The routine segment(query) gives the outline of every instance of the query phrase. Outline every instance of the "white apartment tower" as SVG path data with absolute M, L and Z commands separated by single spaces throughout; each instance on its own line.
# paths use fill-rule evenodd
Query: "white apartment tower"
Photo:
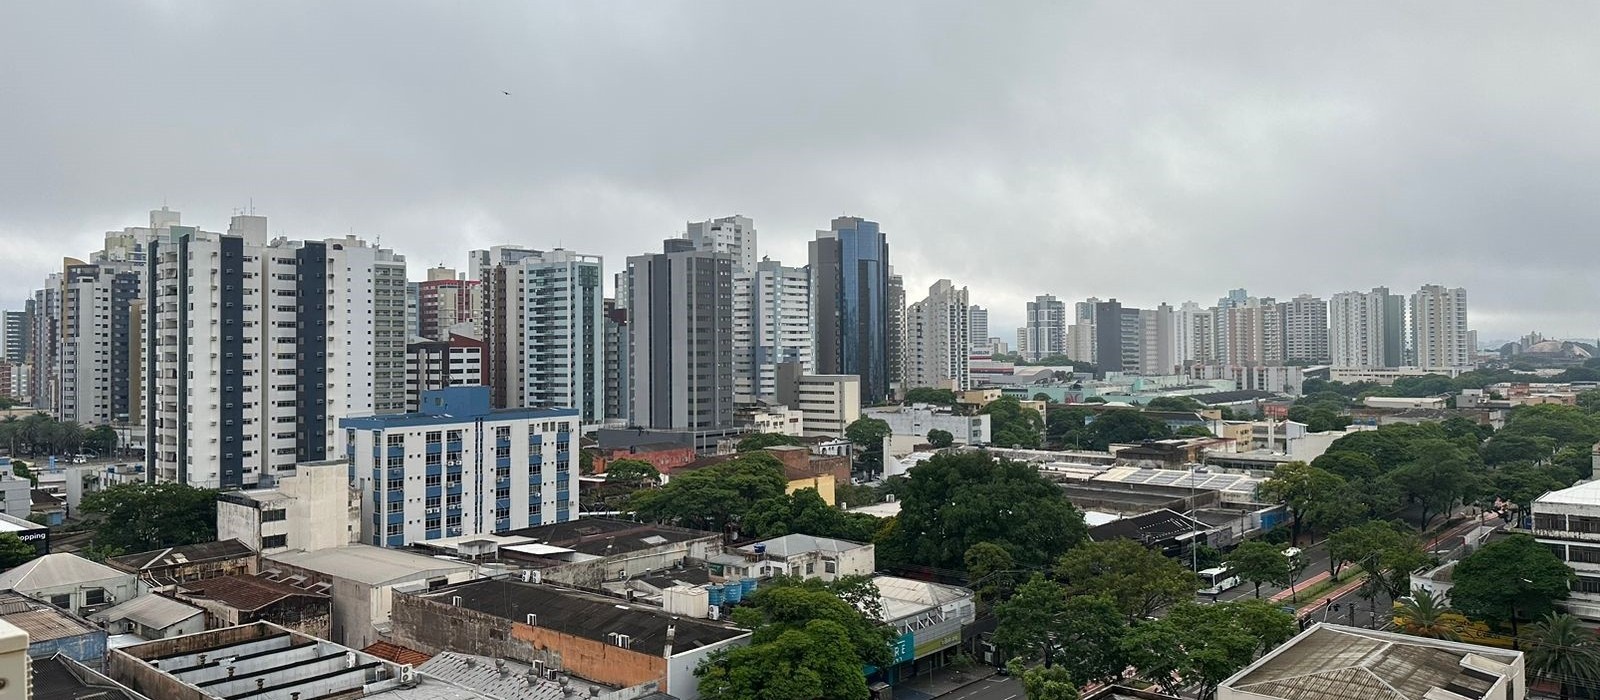
M 1184 302 L 1174 313 L 1176 360 L 1182 365 L 1201 364 L 1211 364 L 1217 360 L 1215 336 L 1212 323 L 1213 317 L 1210 309 L 1200 307 L 1195 301 Z
M 908 389 L 926 387 L 957 390 L 970 389 L 969 293 L 966 287 L 956 288 L 950 280 L 940 280 L 931 286 L 927 298 L 908 306 L 906 313 L 906 359 L 904 387 Z
M 735 215 L 699 222 L 688 222 L 684 238 L 691 242 L 693 249 L 708 252 L 728 253 L 733 261 L 733 273 L 735 277 L 753 275 L 757 266 L 757 232 L 751 219 L 740 215 Z
M 1425 285 L 1410 296 L 1411 337 L 1416 366 L 1426 369 L 1470 368 L 1474 366 L 1474 351 L 1469 340 L 1469 334 L 1466 290 L 1462 288 L 1447 288 L 1437 285 Z
M 1026 304 L 1025 329 L 1025 337 L 1018 340 L 1025 340 L 1026 350 L 1022 353 L 1025 359 L 1036 361 L 1052 355 L 1062 355 L 1067 353 L 1066 341 L 1067 321 L 1065 304 L 1052 295 L 1041 295 Z
M 988 311 L 983 307 L 974 305 L 969 307 L 969 314 L 968 331 L 971 342 L 971 353 L 979 355 L 986 355 L 993 352 L 993 344 L 990 340 L 988 321 Z
M 486 272 L 485 289 L 484 338 L 489 354 L 490 382 L 495 407 L 576 408 L 586 425 L 604 420 L 604 330 L 603 262 L 601 257 L 559 249 L 524 255 L 520 251 L 512 262 L 501 262 Z
M 1403 366 L 1405 313 L 1400 296 L 1390 294 L 1388 288 L 1378 287 L 1368 292 L 1353 291 L 1337 293 L 1331 297 L 1329 304 L 1329 355 L 1333 368 L 1379 368 Z
M 1279 305 L 1283 326 L 1283 352 L 1285 360 L 1291 362 L 1320 363 L 1329 360 L 1329 323 L 1327 302 L 1318 297 L 1303 294 Z
M 785 267 L 779 261 L 763 260 L 755 266 L 753 276 L 735 277 L 734 354 L 735 403 L 776 402 L 778 364 L 798 363 L 807 374 L 813 370 L 813 341 L 811 329 L 811 281 L 808 267 Z
M 342 417 L 404 410 L 405 274 L 403 257 L 353 238 L 298 242 L 279 238 L 268 243 L 265 217 L 235 216 L 226 235 L 175 225 L 150 244 L 145 311 L 145 413 L 153 418 L 147 425 L 147 472 L 152 479 L 212 488 L 252 488 L 302 462 L 320 461 L 338 453 L 337 421 Z

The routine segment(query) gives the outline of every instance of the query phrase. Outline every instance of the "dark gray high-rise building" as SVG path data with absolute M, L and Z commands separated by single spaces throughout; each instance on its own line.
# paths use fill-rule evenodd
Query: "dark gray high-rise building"
M 810 245 L 809 257 L 813 278 L 816 351 L 814 355 L 818 374 L 848 374 L 859 376 L 863 403 L 873 403 L 889 398 L 893 392 L 891 366 L 899 349 L 890 328 L 897 314 L 890 302 L 891 275 L 888 245 L 878 223 L 855 217 L 843 217 L 833 220 L 831 230 L 819 232 Z
M 632 423 L 642 427 L 690 431 L 711 431 L 732 427 L 734 406 L 733 347 L 733 257 L 727 253 L 693 250 L 690 240 L 668 239 L 661 254 L 628 257 L 626 270 L 628 342 L 631 352 Z
M 1096 367 L 1102 376 L 1107 372 L 1140 371 L 1142 358 L 1143 322 L 1140 309 L 1123 307 L 1115 298 L 1094 304 L 1094 330 Z
M 905 375 L 906 357 L 906 303 L 903 277 L 892 273 L 888 279 L 887 291 L 888 309 L 888 329 L 886 345 L 888 349 L 888 369 L 891 382 L 902 382 Z M 911 387 L 899 387 L 906 390 Z
M 0 312 L 0 332 L 4 333 L 0 340 L 0 360 L 5 360 L 14 364 L 19 364 L 28 360 L 28 349 L 31 344 L 30 335 L 31 310 Z M 33 305 L 29 299 L 28 307 Z

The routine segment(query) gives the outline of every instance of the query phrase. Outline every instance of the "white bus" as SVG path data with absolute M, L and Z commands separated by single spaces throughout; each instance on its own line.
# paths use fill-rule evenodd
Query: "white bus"
M 1215 596 L 1223 592 L 1240 585 L 1241 581 L 1239 577 L 1227 569 L 1219 567 L 1206 569 L 1197 572 L 1201 585 L 1200 594 Z

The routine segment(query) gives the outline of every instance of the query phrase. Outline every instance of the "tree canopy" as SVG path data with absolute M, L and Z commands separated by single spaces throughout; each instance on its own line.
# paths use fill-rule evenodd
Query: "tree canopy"
M 950 389 L 939 389 L 928 387 L 918 387 L 907 391 L 903 402 L 908 405 L 920 403 L 950 405 L 957 405 L 957 400 L 956 392 Z
M 1292 572 L 1290 559 L 1276 546 L 1260 540 L 1251 540 L 1241 544 L 1225 558 L 1225 562 L 1228 569 L 1242 579 L 1251 582 L 1254 586 L 1255 598 L 1260 599 L 1260 588 L 1263 583 L 1287 586 Z
M 984 406 L 980 413 L 990 416 L 990 444 L 1007 447 L 1038 448 L 1041 444 L 1044 427 L 1043 417 L 1035 410 L 1023 407 L 1020 401 L 1014 397 L 1001 397 Z
M 774 456 L 763 453 L 750 453 L 728 462 L 680 473 L 662 488 L 636 491 L 629 505 L 641 519 L 694 528 L 721 531 L 731 523 L 735 523 L 760 500 L 784 496 L 786 484 L 781 465 Z
M 827 504 L 814 488 L 803 488 L 791 494 L 769 497 L 754 503 L 741 520 L 740 530 L 742 535 L 766 539 L 796 533 L 865 543 L 870 542 L 879 525 L 878 519 L 867 514 L 848 513 Z
M 994 457 L 984 451 L 939 454 L 911 469 L 904 484 L 898 488 L 901 507 L 892 527 L 878 538 L 879 563 L 921 565 L 960 570 L 966 550 L 980 542 L 990 542 L 1006 550 L 1020 567 L 1044 566 L 1087 537 L 1082 514 L 1067 501 L 1062 491 L 1030 465 Z
M 795 437 L 778 433 L 754 433 L 741 438 L 735 448 L 738 453 L 749 452 L 775 446 L 796 446 L 801 444 L 799 439 Z
M 1344 479 L 1337 475 L 1297 460 L 1274 467 L 1273 476 L 1262 482 L 1258 488 L 1261 498 L 1285 504 L 1291 516 L 1291 540 L 1297 543 L 1308 514 L 1319 505 L 1335 499 L 1348 487 Z
M 933 429 L 928 432 L 927 438 L 930 445 L 936 448 L 943 448 L 951 446 L 955 440 L 953 434 L 948 431 L 937 429 Z
M 1570 584 L 1575 577 L 1574 571 L 1530 535 L 1517 534 L 1489 543 L 1461 560 L 1452 571 L 1451 600 L 1456 608 L 1468 616 L 1498 624 L 1510 623 L 1514 635 L 1519 621 L 1536 619 L 1555 611 L 1555 602 L 1567 598 Z
M 1138 443 L 1146 440 L 1171 438 L 1171 431 L 1168 425 L 1159 418 L 1134 409 L 1104 410 L 1097 413 L 1093 421 L 1086 425 L 1083 448 L 1093 450 L 1105 450 L 1111 443 Z
M 131 553 L 216 540 L 217 491 L 174 483 L 137 483 L 116 485 L 84 496 L 80 506 L 80 513 L 97 517 L 93 539 L 95 549 L 108 553 Z
M 849 601 L 877 600 L 870 581 L 863 577 L 846 577 L 827 583 L 814 579 L 803 581 L 782 577 L 763 584 L 746 604 L 734 610 L 735 621 L 753 630 L 750 645 L 716 652 L 696 669 L 701 697 L 711 700 L 743 700 L 749 698 L 771 698 L 775 700 L 867 700 L 868 691 L 862 669 L 866 664 L 885 668 L 891 660 L 890 644 L 895 637 L 892 630 Z
M 607 482 L 630 484 L 656 483 L 659 479 L 659 472 L 653 464 L 643 460 L 622 458 L 611 462 L 606 465 L 605 477 Z
M 1199 587 L 1196 575 L 1180 564 L 1133 540 L 1119 538 L 1105 541 L 1086 541 L 1062 555 L 1055 566 L 1055 575 L 1072 595 L 1101 596 L 1111 601 L 1129 621 L 1150 615 L 1179 601 L 1192 598 Z
M 33 545 L 25 542 L 14 532 L 2 532 L 0 536 L 0 571 L 6 570 L 26 562 L 38 556 L 37 551 Z
M 1186 601 L 1176 604 L 1163 619 L 1144 621 L 1134 625 L 1124 641 L 1124 648 L 1141 676 L 1161 686 L 1169 693 L 1177 694 L 1182 686 L 1196 684 L 1202 686 L 1198 697 L 1211 697 L 1218 684 L 1261 655 L 1292 637 L 1298 629 L 1293 616 L 1270 602 L 1250 599 L 1206 605 Z

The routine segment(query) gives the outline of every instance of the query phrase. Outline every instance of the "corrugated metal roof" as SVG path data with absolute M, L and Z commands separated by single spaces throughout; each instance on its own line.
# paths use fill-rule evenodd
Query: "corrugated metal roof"
M 132 578 L 131 574 L 100 564 L 70 553 L 54 553 L 39 557 L 0 574 L 0 590 L 38 590 L 120 578 Z
M 90 616 L 90 620 L 130 620 L 150 628 L 165 629 L 197 615 L 204 614 L 201 609 L 182 602 L 154 594 L 148 594 L 124 602 Z

